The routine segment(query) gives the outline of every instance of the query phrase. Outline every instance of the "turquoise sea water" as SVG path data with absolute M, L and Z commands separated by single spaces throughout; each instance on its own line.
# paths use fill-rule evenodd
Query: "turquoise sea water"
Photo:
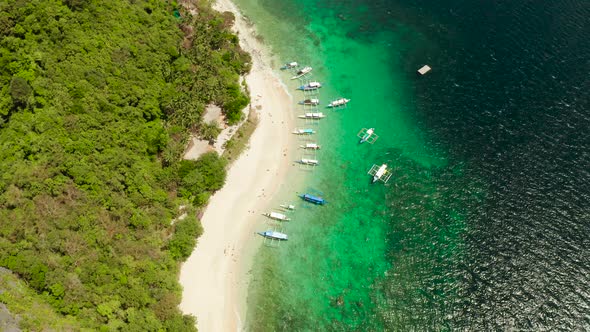
M 328 117 L 314 124 L 299 120 L 299 127 L 312 127 L 319 132 L 312 138 L 323 146 L 315 157 L 321 164 L 312 171 L 295 167 L 292 171 L 306 173 L 305 192 L 323 196 L 330 203 L 325 206 L 308 205 L 293 198 L 299 208 L 292 215 L 294 220 L 283 228 L 291 239 L 277 248 L 263 247 L 256 257 L 248 300 L 247 327 L 253 331 L 310 331 L 453 330 L 590 328 L 587 312 L 590 302 L 587 255 L 590 211 L 582 202 L 589 196 L 590 147 L 587 92 L 590 48 L 587 41 L 590 7 L 586 2 L 558 1 L 539 6 L 536 2 L 468 4 L 446 4 L 434 1 L 380 1 L 238 0 L 238 7 L 256 24 L 261 37 L 284 62 L 295 60 L 314 69 L 311 78 L 325 84 L 319 95 L 322 105 L 343 96 L 352 100 L 347 108 L 336 110 L 319 107 Z M 371 184 L 367 172 L 373 164 L 387 163 L 394 172 L 388 184 Z M 358 144 L 357 131 L 374 126 L 379 137 L 375 144 Z M 294 88 L 301 83 L 287 80 L 290 74 L 282 74 L 297 101 L 306 97 Z M 421 78 L 415 71 L 426 63 L 435 69 Z

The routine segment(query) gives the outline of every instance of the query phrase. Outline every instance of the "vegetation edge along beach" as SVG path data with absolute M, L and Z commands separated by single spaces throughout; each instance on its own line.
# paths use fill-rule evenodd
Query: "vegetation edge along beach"
M 232 14 L 213 11 L 209 1 L 186 2 L 186 8 L 174 2 L 146 1 L 9 1 L 0 3 L 0 141 L 2 145 L 0 163 L 0 263 L 3 283 L 0 301 L 3 305 L 2 313 L 14 318 L 10 324 L 25 330 L 66 330 L 187 331 L 196 330 L 194 316 L 182 314 L 179 309 L 181 289 L 177 279 L 180 264 L 189 256 L 202 229 L 196 215 L 207 203 L 211 194 L 222 187 L 225 181 L 227 161 L 213 152 L 205 154 L 195 161 L 181 159 L 190 132 L 204 136 L 209 127 L 200 120 L 207 104 L 220 105 L 228 124 L 241 121 L 242 110 L 250 101 L 239 78 L 250 71 L 251 57 L 239 47 L 237 38 L 229 29 L 233 21 Z
M 226 184 L 212 197 L 201 219 L 205 231 L 193 253 L 182 266 L 180 280 L 184 290 L 180 308 L 183 312 L 193 314 L 198 317 L 198 329 L 206 331 L 242 330 L 246 325 L 246 300 L 252 262 L 261 241 L 254 233 L 266 228 L 263 215 L 278 198 L 284 187 L 296 182 L 299 175 L 286 172 L 293 166 L 294 155 L 297 148 L 292 134 L 294 119 L 293 100 L 285 85 L 273 69 L 274 60 L 267 47 L 258 36 L 254 27 L 230 0 L 215 1 L 214 9 L 224 13 L 231 12 L 235 18 L 233 29 L 239 37 L 241 48 L 252 55 L 252 69 L 245 77 L 252 100 L 250 114 L 256 116 L 257 126 L 248 143 L 247 150 L 234 160 L 228 172 Z M 208 273 L 199 273 L 206 266 Z

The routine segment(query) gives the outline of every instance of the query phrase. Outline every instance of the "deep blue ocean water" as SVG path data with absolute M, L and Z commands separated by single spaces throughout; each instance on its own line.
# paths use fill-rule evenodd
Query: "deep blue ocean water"
M 294 166 L 292 172 L 308 172 L 304 191 L 322 195 L 331 202 L 323 208 L 299 203 L 292 222 L 285 228 L 291 239 L 279 248 L 263 247 L 257 257 L 248 302 L 248 327 L 254 331 L 333 331 L 543 330 L 590 331 L 590 102 L 590 2 L 578 0 L 538 1 L 376 1 L 238 0 L 239 8 L 256 24 L 261 37 L 284 62 L 295 60 L 314 67 L 312 79 L 325 83 L 319 96 L 323 105 L 341 95 L 352 100 L 346 110 L 321 109 L 328 117 L 315 124 L 301 122 L 301 127 L 313 126 L 319 133 L 313 138 L 324 146 L 316 156 L 321 164 L 312 172 Z M 386 162 L 394 172 L 388 184 L 370 184 L 369 167 Z M 375 127 L 380 136 L 374 145 L 357 144 L 356 132 L 363 127 Z M 286 73 L 284 78 L 296 99 L 303 97 Z M 416 75 L 416 70 L 426 63 L 434 69 L 425 76 Z

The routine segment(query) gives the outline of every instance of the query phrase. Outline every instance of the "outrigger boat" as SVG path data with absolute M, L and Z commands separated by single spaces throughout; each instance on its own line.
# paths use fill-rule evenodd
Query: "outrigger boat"
M 381 181 L 385 183 L 387 183 L 390 178 L 393 174 L 391 172 L 387 170 L 387 165 L 383 164 L 380 166 L 374 164 L 367 174 L 369 174 L 373 176 L 372 183 L 374 183 L 377 181 Z
M 311 159 L 303 158 L 298 161 L 301 164 L 306 165 L 315 166 L 319 165 L 319 161 L 314 159 Z
M 329 103 L 327 107 L 330 108 L 338 107 L 341 106 L 345 106 L 350 100 L 351 99 L 341 98 L 336 100 L 335 100 Z
M 258 234 L 266 238 L 277 240 L 288 240 L 288 235 L 280 232 L 269 230 L 266 231 L 262 232 L 258 232 Z
M 305 113 L 304 115 L 300 115 L 299 118 L 306 119 L 321 119 L 325 117 L 325 115 L 321 112 L 317 113 Z
M 374 128 L 362 128 L 357 135 L 360 139 L 359 144 L 361 144 L 365 142 L 372 144 L 378 139 L 378 134 L 377 136 L 374 132 Z
M 312 71 L 312 67 L 307 66 L 297 71 L 296 75 L 290 78 L 292 79 L 296 79 L 301 77 L 307 74 Z
M 315 143 L 308 143 L 304 145 L 300 145 L 301 148 L 312 150 L 318 150 L 322 147 Z
M 281 204 L 280 207 L 286 210 L 295 210 L 295 205 L 289 204 Z
M 316 132 L 312 129 L 307 129 L 308 128 L 304 129 L 295 129 L 293 132 L 293 134 L 302 135 L 310 135 L 315 133 Z
M 265 216 L 269 217 L 269 218 L 281 221 L 288 221 L 292 220 L 285 215 L 281 213 L 273 212 L 271 212 L 269 213 L 262 214 Z
M 296 62 L 290 62 L 285 64 L 279 69 L 284 70 L 291 69 L 297 67 L 298 65 L 298 63 Z
M 304 194 L 299 196 L 305 201 L 310 202 L 314 204 L 321 205 L 322 205 L 326 204 L 326 202 L 323 198 L 316 196 L 308 194 Z
M 308 84 L 303 85 L 298 88 L 299 90 L 308 91 L 316 90 L 322 87 L 321 83 L 314 81 L 313 82 L 309 82 Z
M 319 99 L 306 99 L 304 100 L 299 102 L 300 105 L 306 105 L 315 106 L 319 105 L 320 102 Z

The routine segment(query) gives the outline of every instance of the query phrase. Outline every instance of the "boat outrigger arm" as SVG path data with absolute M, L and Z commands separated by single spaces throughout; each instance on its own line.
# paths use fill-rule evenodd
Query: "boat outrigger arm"
M 383 164 L 379 166 L 375 164 L 374 164 L 369 171 L 368 174 L 373 176 L 372 182 L 375 183 L 376 181 L 380 181 L 384 183 L 388 182 L 392 175 L 392 173 L 387 169 L 387 165 Z

